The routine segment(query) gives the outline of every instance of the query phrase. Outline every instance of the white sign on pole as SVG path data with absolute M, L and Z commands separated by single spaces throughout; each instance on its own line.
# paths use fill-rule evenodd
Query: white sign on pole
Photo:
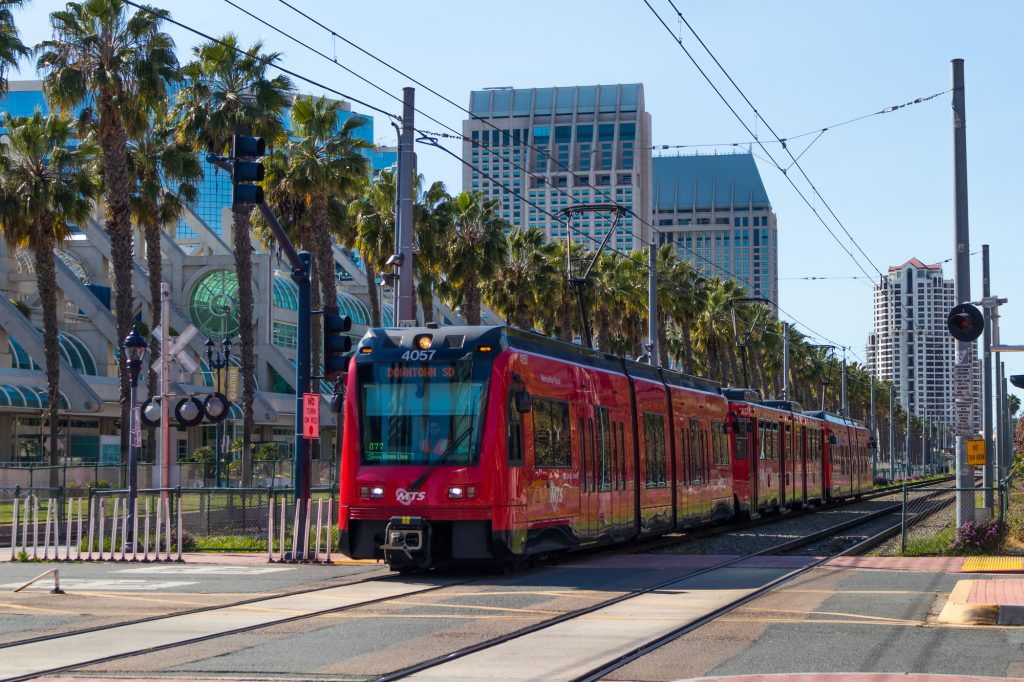
M 132 414 L 132 433 L 133 445 L 136 447 L 142 447 L 142 439 L 141 406 L 136 405 Z

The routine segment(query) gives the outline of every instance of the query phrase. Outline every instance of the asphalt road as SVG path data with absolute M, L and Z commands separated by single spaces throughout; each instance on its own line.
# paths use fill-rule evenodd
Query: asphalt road
M 351 680 L 367 679 L 486 640 L 629 591 L 693 572 L 692 558 L 614 557 L 604 556 L 502 576 L 459 576 L 461 584 L 372 604 L 87 667 L 77 672 L 97 676 L 191 676 L 251 679 L 273 677 Z M 658 681 L 712 675 L 801 672 L 904 672 L 1024 677 L 1024 628 L 940 625 L 934 620 L 958 579 L 999 579 L 1006 576 L 821 568 L 741 608 L 612 674 L 608 679 Z M 10 585 L 38 574 L 46 565 L 0 563 L 0 642 L 46 632 L 236 601 L 242 598 L 345 583 L 388 574 L 378 566 L 233 566 L 185 565 L 151 566 L 79 564 L 59 564 L 70 585 L 66 596 L 49 595 L 45 589 L 12 595 Z M 744 568 L 693 579 L 693 589 L 706 593 L 752 587 L 784 573 L 786 568 Z M 488 674 L 493 679 L 510 678 L 529 661 L 521 654 Z M 605 627 L 628 636 L 632 623 L 627 619 L 606 619 Z

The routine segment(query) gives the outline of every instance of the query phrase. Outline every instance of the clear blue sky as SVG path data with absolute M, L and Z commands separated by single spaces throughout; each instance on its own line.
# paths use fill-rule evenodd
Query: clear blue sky
M 979 3 L 863 1 L 851 2 L 727 0 L 712 3 L 676 0 L 679 8 L 777 133 L 786 138 L 950 88 L 950 59 L 965 58 L 971 245 L 991 244 L 993 292 L 1012 300 L 1003 310 L 1003 342 L 1024 344 L 1024 299 L 1015 283 L 1022 241 L 1018 205 L 1023 138 L 1017 128 L 1024 112 L 1018 30 L 1024 22 L 1024 4 L 1012 1 Z M 521 0 L 505 3 L 452 0 L 426 4 L 410 0 L 350 3 L 289 0 L 299 8 L 462 105 L 472 89 L 490 86 L 528 87 L 642 81 L 657 144 L 743 143 L 750 138 L 641 0 Z M 881 271 L 915 256 L 930 264 L 953 255 L 951 95 L 826 132 L 799 161 L 847 229 Z M 799 322 L 864 358 L 872 311 L 870 283 L 860 280 L 803 281 L 796 277 L 862 274 L 773 165 L 757 162 L 779 220 L 780 305 Z M 219 0 L 155 0 L 178 20 L 214 35 L 233 29 L 245 44 L 258 39 L 284 54 L 284 66 L 389 111 L 400 111 L 397 102 Z M 238 3 L 399 96 L 407 82 L 272 0 L 251 0 Z M 461 188 L 461 164 L 433 149 L 419 149 L 419 169 L 430 180 L 443 179 L 453 191 Z M 47 13 L 64 3 L 38 1 L 15 15 L 26 40 L 34 42 L 49 36 Z M 418 107 L 458 130 L 464 113 L 419 89 Z M 697 59 L 752 129 L 755 116 L 704 54 Z M 169 27 L 184 61 L 198 38 L 179 28 Z M 393 132 L 382 116 L 375 117 L 378 143 L 395 144 Z M 649 0 L 674 30 L 679 28 L 667 0 Z M 981 255 L 972 257 L 972 294 L 980 298 Z M 1010 373 L 1024 373 L 1024 354 L 1006 356 Z M 851 251 L 858 253 L 830 215 L 826 220 Z M 697 55 L 701 48 L 683 26 L 683 42 Z M 793 168 L 791 174 L 808 197 L 812 194 Z M 829 213 L 820 200 L 811 201 L 823 216 Z M 419 119 L 418 127 L 434 130 L 438 125 Z M 762 140 L 769 139 L 764 124 L 756 125 Z M 781 160 L 777 144 L 767 147 Z

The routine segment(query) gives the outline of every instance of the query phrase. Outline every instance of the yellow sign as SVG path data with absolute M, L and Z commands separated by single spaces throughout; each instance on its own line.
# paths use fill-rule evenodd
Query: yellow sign
M 967 466 L 984 466 L 986 458 L 985 445 L 984 439 L 976 439 L 968 439 L 966 448 L 967 454 Z
M 238 402 L 240 399 L 240 368 L 235 366 L 231 366 L 219 370 L 219 385 L 230 402 Z

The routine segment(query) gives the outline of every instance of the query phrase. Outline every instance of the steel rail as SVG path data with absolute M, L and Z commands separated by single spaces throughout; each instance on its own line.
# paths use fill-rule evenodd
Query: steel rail
M 631 591 L 582 608 L 567 611 L 548 620 L 452 652 L 437 656 L 373 679 L 374 682 L 393 682 L 451 662 L 458 659 L 552 627 L 616 604 L 664 589 L 676 583 L 729 567 L 755 557 L 772 555 L 790 551 L 800 546 L 814 543 L 828 536 L 894 513 L 900 509 L 901 504 L 896 504 L 858 518 L 845 521 L 814 532 L 806 537 L 784 543 L 689 572 L 641 589 Z M 731 603 L 694 622 L 702 625 L 786 582 L 794 579 L 836 557 L 851 554 L 858 548 L 859 544 L 841 552 L 822 558 L 806 566 L 787 573 L 748 596 Z M 597 680 L 612 671 L 623 667 L 635 657 L 613 666 L 619 659 L 597 670 L 603 671 L 595 677 L 590 673 L 576 682 Z M 674 631 L 653 641 L 658 643 L 652 650 L 682 636 L 685 632 Z M 690 623 L 679 630 L 700 627 Z M 644 652 L 653 642 L 635 650 Z M 623 655 L 631 656 L 632 652 Z

